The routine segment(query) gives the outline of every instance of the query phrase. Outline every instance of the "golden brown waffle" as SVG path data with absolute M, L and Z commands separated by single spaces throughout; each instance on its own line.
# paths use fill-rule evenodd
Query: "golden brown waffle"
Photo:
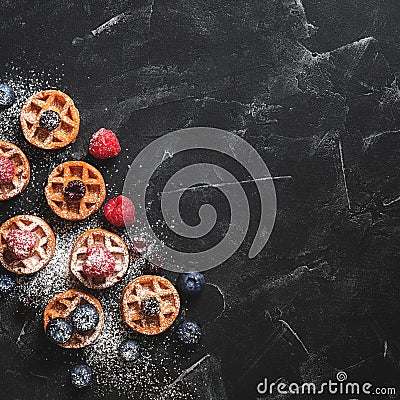
M 22 109 L 20 117 L 22 131 L 26 139 L 34 146 L 44 149 L 57 149 L 62 148 L 75 141 L 79 130 L 80 120 L 79 113 L 72 100 L 68 95 L 56 90 L 46 90 L 35 94 L 27 99 Z M 59 114 L 61 121 L 57 128 L 51 131 L 46 130 L 40 126 L 40 118 L 43 112 L 52 110 Z
M 128 250 L 123 240 L 117 235 L 103 229 L 96 228 L 87 231 L 80 235 L 76 241 L 71 252 L 70 261 L 70 269 L 72 274 L 85 286 L 92 289 L 104 289 L 112 286 L 119 282 L 126 274 L 129 264 L 129 255 Z M 93 245 L 102 246 L 106 248 L 113 256 L 115 260 L 115 271 L 110 275 L 103 278 L 97 278 L 89 277 L 83 272 L 83 268 L 86 258 L 86 252 L 89 246 Z
M 124 290 L 122 295 L 121 302 L 122 313 L 124 320 L 133 330 L 146 335 L 154 335 L 162 333 L 172 325 L 178 315 L 180 308 L 180 299 L 177 291 L 171 282 L 162 277 L 151 275 L 144 275 L 135 279 L 128 284 Z M 152 297 L 157 299 L 160 305 L 160 311 L 158 315 L 154 316 L 147 316 L 142 314 L 141 307 L 142 301 L 148 297 Z
M 85 162 L 81 161 L 68 161 L 56 167 L 49 176 L 47 185 L 45 189 L 45 195 L 50 208 L 60 217 L 67 220 L 81 220 L 87 218 L 98 210 L 104 201 L 106 196 L 106 192 L 104 180 L 101 174 L 96 168 Z M 64 190 L 68 183 L 74 180 L 79 180 L 83 182 L 86 187 L 86 192 L 83 198 L 79 200 L 70 200 L 65 197 Z
M 0 184 L 0 201 L 7 200 L 12 198 L 18 195 L 25 189 L 29 182 L 30 178 L 30 166 L 29 162 L 27 158 L 20 148 L 13 144 L 5 141 L 0 141 L 0 156 L 4 157 L 10 160 L 15 166 L 15 175 L 11 183 Z
M 0 261 L 5 268 L 10 271 L 17 274 L 31 274 L 37 272 L 45 267 L 54 255 L 55 247 L 55 237 L 53 231 L 47 223 L 38 217 L 30 215 L 18 215 L 8 220 L 0 226 Z M 12 256 L 7 248 L 6 238 L 9 232 L 16 229 L 28 230 L 36 234 L 38 238 L 37 246 L 29 257 L 21 260 L 17 260 Z
M 51 319 L 58 318 L 70 318 L 71 313 L 80 305 L 89 304 L 93 305 L 97 310 L 99 314 L 99 321 L 96 327 L 92 331 L 85 333 L 74 332 L 70 340 L 64 344 L 59 344 L 60 347 L 75 349 L 82 348 L 92 344 L 98 339 L 104 326 L 104 314 L 100 302 L 93 296 L 85 292 L 75 289 L 70 289 L 68 291 L 58 294 L 53 297 L 45 308 L 43 317 L 44 321 L 44 331 Z

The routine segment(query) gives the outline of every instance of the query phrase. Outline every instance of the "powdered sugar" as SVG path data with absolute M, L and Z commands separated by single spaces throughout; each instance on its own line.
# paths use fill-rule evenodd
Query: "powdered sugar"
M 95 245 L 88 247 L 86 254 L 86 259 L 83 265 L 83 270 L 86 275 L 91 277 L 98 278 L 104 277 L 109 275 L 113 273 L 115 269 L 115 259 L 113 255 L 107 249 L 102 246 Z
M 45 72 L 34 70 L 23 72 L 21 68 L 13 65 L 9 65 L 8 69 L 2 78 L 2 80 L 12 87 L 16 95 L 16 102 L 9 108 L 0 112 L 0 140 L 6 140 L 14 143 L 20 137 L 20 133 L 19 129 L 20 125 L 19 115 L 23 105 L 27 98 L 39 91 L 45 89 L 56 88 L 62 77 L 51 77 Z
M 4 184 L 7 183 L 12 182 L 13 179 L 15 175 L 15 166 L 12 161 L 5 157 L 1 156 L 0 157 L 0 184 Z
M 144 259 L 131 257 L 131 262 L 127 274 L 121 282 L 106 290 L 90 291 L 100 300 L 105 316 L 105 325 L 99 340 L 94 344 L 84 349 L 81 362 L 86 362 L 94 371 L 94 383 L 90 390 L 94 391 L 99 398 L 113 392 L 128 398 L 138 398 L 161 399 L 164 393 L 177 390 L 175 385 L 169 386 L 181 372 L 180 358 L 175 355 L 173 336 L 171 330 L 160 338 L 140 336 L 135 335 L 135 340 L 141 345 L 141 355 L 135 362 L 125 363 L 118 354 L 118 347 L 124 339 L 131 338 L 134 334 L 122 319 L 120 301 L 123 289 L 130 281 L 143 273 L 145 266 Z M 50 172 L 51 166 L 55 161 L 51 152 L 42 152 L 32 165 L 31 183 L 28 187 L 32 196 L 25 195 L 25 213 L 44 217 L 53 229 L 56 237 L 56 248 L 54 256 L 48 265 L 36 274 L 17 277 L 15 291 L 10 300 L 21 301 L 36 311 L 35 324 L 41 325 L 43 309 L 54 295 L 72 288 L 80 288 L 86 291 L 69 271 L 69 259 L 72 248 L 78 236 L 89 229 L 101 227 L 104 223 L 103 215 L 98 212 L 88 220 L 73 222 L 64 221 L 51 214 L 47 208 L 43 208 L 44 201 L 40 202 L 35 195 L 43 190 L 43 184 L 35 178 Z M 34 71 L 27 75 L 13 65 L 3 79 L 12 86 L 17 96 L 17 101 L 12 107 L 0 114 L 0 139 L 15 143 L 24 142 L 19 127 L 19 113 L 26 98 L 41 90 L 49 88 L 58 88 L 60 79 L 48 77 L 45 73 Z M 148 238 L 144 236 L 146 258 L 157 257 L 157 246 Z M 27 156 L 31 159 L 38 151 L 25 143 Z M 173 398 L 190 398 L 191 396 L 176 392 Z M 116 232 L 128 243 L 128 236 L 120 230 Z M 108 182 L 107 186 L 110 193 L 115 182 Z
M 13 256 L 16 260 L 21 260 L 27 258 L 35 247 L 38 241 L 38 238 L 36 234 L 30 231 L 16 229 L 9 232 L 6 238 L 7 245 L 8 249 Z

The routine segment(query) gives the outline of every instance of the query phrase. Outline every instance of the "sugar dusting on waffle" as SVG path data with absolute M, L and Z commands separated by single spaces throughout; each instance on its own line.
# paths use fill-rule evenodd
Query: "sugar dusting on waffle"
M 121 294 L 127 283 L 143 273 L 144 263 L 142 259 L 132 261 L 127 274 L 120 283 L 106 290 L 92 291 L 81 286 L 69 272 L 69 255 L 77 237 L 88 229 L 104 227 L 104 220 L 100 210 L 88 220 L 73 222 L 64 221 L 51 214 L 47 208 L 44 195 L 41 199 L 38 195 L 43 189 L 43 182 L 37 177 L 49 174 L 58 161 L 52 153 L 40 151 L 40 157 L 37 149 L 24 142 L 20 129 L 19 114 L 25 100 L 37 91 L 50 88 L 60 88 L 61 76 L 54 78 L 43 72 L 33 70 L 29 74 L 12 65 L 2 79 L 13 88 L 17 96 L 17 101 L 13 106 L 0 114 L 0 139 L 19 145 L 23 145 L 29 159 L 35 158 L 35 162 L 31 163 L 32 171 L 30 183 L 24 195 L 25 212 L 43 217 L 53 229 L 56 237 L 56 248 L 54 256 L 46 268 L 33 275 L 16 277 L 16 287 L 9 301 L 20 301 L 33 310 L 35 316 L 31 323 L 41 327 L 43 310 L 54 295 L 72 288 L 80 288 L 93 294 L 101 302 L 105 316 L 105 325 L 99 340 L 94 344 L 84 349 L 80 361 L 88 363 L 94 372 L 94 383 L 91 389 L 99 398 L 115 393 L 130 399 L 137 398 L 187 400 L 192 398 L 192 394 L 182 392 L 177 385 L 170 385 L 182 372 L 180 365 L 181 357 L 176 355 L 172 332 L 168 332 L 161 338 L 151 338 L 134 333 L 122 320 L 120 305 Z M 133 363 L 125 363 L 118 354 L 118 347 L 125 338 L 133 338 L 141 345 L 141 357 Z M 157 248 L 151 243 L 147 245 L 147 257 L 157 259 Z M 106 184 L 108 196 L 118 195 L 115 183 L 108 181 Z M 30 347 L 28 354 L 33 357 L 36 340 L 27 339 L 25 345 Z M 119 229 L 114 232 L 118 234 L 129 244 L 128 237 Z M 70 155 L 72 150 L 65 149 L 61 157 Z M 22 330 L 19 340 L 23 340 Z
M 60 82 L 62 76 L 61 74 L 57 77 L 50 76 L 44 72 L 36 70 L 32 70 L 24 72 L 18 67 L 14 65 L 10 65 L 5 73 L 0 79 L 12 87 L 16 95 L 16 102 L 9 108 L 0 113 L 0 140 L 6 140 L 14 143 L 17 141 L 21 140 L 20 125 L 20 120 L 19 118 L 22 107 L 27 98 L 44 88 L 56 88 Z M 57 67 L 55 67 L 55 71 L 57 72 Z

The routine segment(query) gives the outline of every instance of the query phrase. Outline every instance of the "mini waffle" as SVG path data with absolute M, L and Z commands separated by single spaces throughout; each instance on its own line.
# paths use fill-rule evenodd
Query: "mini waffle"
M 25 189 L 29 182 L 30 178 L 30 167 L 29 162 L 27 158 L 20 148 L 13 144 L 5 141 L 0 141 L 0 156 L 4 157 L 10 160 L 15 166 L 15 175 L 12 181 L 8 183 L 0 184 L 0 201 L 7 200 L 12 198 L 18 195 Z
M 73 247 L 70 258 L 70 269 L 72 274 L 85 286 L 92 289 L 104 289 L 112 286 L 119 282 L 124 276 L 126 274 L 129 264 L 129 255 L 128 250 L 123 240 L 117 235 L 106 230 L 97 228 L 89 230 L 80 235 L 76 241 Z M 83 270 L 83 266 L 86 259 L 86 252 L 89 246 L 92 246 L 97 245 L 105 247 L 113 256 L 115 260 L 115 271 L 110 275 L 103 278 L 95 278 L 86 276 Z
M 17 274 L 31 274 L 37 272 L 45 267 L 54 255 L 55 247 L 55 237 L 53 231 L 47 223 L 38 217 L 30 215 L 18 215 L 8 220 L 0 226 L 0 261 L 5 268 L 10 271 Z M 37 245 L 36 247 L 30 256 L 21 260 L 17 260 L 12 256 L 7 248 L 6 238 L 9 232 L 15 229 L 28 230 L 36 234 L 38 238 Z
M 22 109 L 20 117 L 22 131 L 26 139 L 34 146 L 44 149 L 57 149 L 62 148 L 75 141 L 79 130 L 80 120 L 79 113 L 72 100 L 68 95 L 56 90 L 46 90 L 35 94 L 26 101 Z M 58 113 L 60 118 L 60 123 L 55 129 L 48 131 L 40 126 L 40 116 L 47 111 L 54 111 Z
M 49 176 L 47 185 L 45 189 L 45 195 L 48 203 L 53 212 L 63 219 L 70 220 L 81 220 L 88 217 L 97 211 L 105 200 L 106 192 L 104 180 L 100 172 L 88 163 L 81 161 L 68 161 L 56 167 Z M 66 198 L 64 191 L 69 182 L 75 180 L 79 180 L 86 186 L 86 192 L 83 198 L 79 200 L 70 200 Z
M 144 275 L 135 279 L 128 284 L 124 290 L 122 295 L 121 302 L 122 313 L 124 320 L 133 330 L 146 335 L 154 335 L 162 333 L 172 325 L 178 315 L 180 308 L 180 299 L 177 291 L 171 282 L 162 277 L 151 275 Z M 160 307 L 160 312 L 155 316 L 147 316 L 142 314 L 141 307 L 142 301 L 148 297 L 152 297 L 158 300 Z
M 85 292 L 75 289 L 70 289 L 68 291 L 58 294 L 53 297 L 45 308 L 43 317 L 44 321 L 44 331 L 51 319 L 58 318 L 64 318 L 69 319 L 72 312 L 80 305 L 89 304 L 93 305 L 97 310 L 99 314 L 99 321 L 96 327 L 92 331 L 85 333 L 74 332 L 70 340 L 64 344 L 59 344 L 60 347 L 75 349 L 82 348 L 92 344 L 98 339 L 104 326 L 104 314 L 100 302 L 93 296 Z

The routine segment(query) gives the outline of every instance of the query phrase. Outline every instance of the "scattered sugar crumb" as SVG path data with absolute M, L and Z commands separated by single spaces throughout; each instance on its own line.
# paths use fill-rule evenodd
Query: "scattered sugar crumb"
M 71 288 L 78 287 L 93 293 L 101 302 L 105 315 L 105 325 L 101 336 L 95 344 L 84 349 L 82 362 L 86 362 L 93 369 L 95 383 L 91 388 L 99 398 L 115 393 L 128 399 L 145 398 L 152 400 L 168 398 L 191 400 L 197 389 L 192 387 L 192 393 L 186 393 L 180 389 L 179 385 L 170 385 L 181 373 L 181 357 L 176 354 L 171 331 L 162 339 L 138 336 L 124 324 L 120 309 L 120 298 L 123 289 L 129 281 L 142 274 L 145 263 L 143 259 L 132 260 L 128 271 L 122 282 L 111 288 L 101 291 L 91 291 L 81 286 L 69 272 L 69 256 L 74 243 L 78 236 L 86 230 L 103 226 L 104 221 L 100 212 L 96 213 L 93 217 L 86 221 L 74 222 L 63 221 L 52 215 L 46 218 L 48 211 L 44 211 L 42 201 L 38 201 L 34 194 L 44 189 L 36 178 L 49 173 L 59 162 L 52 152 L 43 152 L 34 148 L 24 141 L 19 124 L 19 114 L 25 100 L 38 91 L 51 88 L 63 90 L 61 83 L 62 75 L 54 77 L 39 71 L 25 71 L 15 66 L 11 65 L 2 80 L 12 86 L 17 96 L 17 101 L 12 107 L 0 114 L 0 139 L 21 145 L 30 159 L 36 159 L 31 165 L 31 179 L 24 199 L 30 207 L 23 212 L 43 217 L 53 229 L 56 237 L 56 250 L 53 258 L 45 268 L 32 276 L 20 276 L 16 278 L 16 288 L 11 299 L 21 301 L 27 306 L 35 310 L 37 322 L 41 323 L 42 313 L 49 300 L 56 294 Z M 120 360 L 117 350 L 119 344 L 128 337 L 133 337 L 140 343 L 142 354 L 139 360 L 129 365 Z M 148 247 L 146 251 L 147 260 L 158 256 L 158 246 L 146 237 Z M 116 191 L 115 182 L 107 183 L 109 195 Z M 123 233 L 122 238 L 129 244 L 128 235 Z M 122 234 L 117 229 L 116 234 Z

